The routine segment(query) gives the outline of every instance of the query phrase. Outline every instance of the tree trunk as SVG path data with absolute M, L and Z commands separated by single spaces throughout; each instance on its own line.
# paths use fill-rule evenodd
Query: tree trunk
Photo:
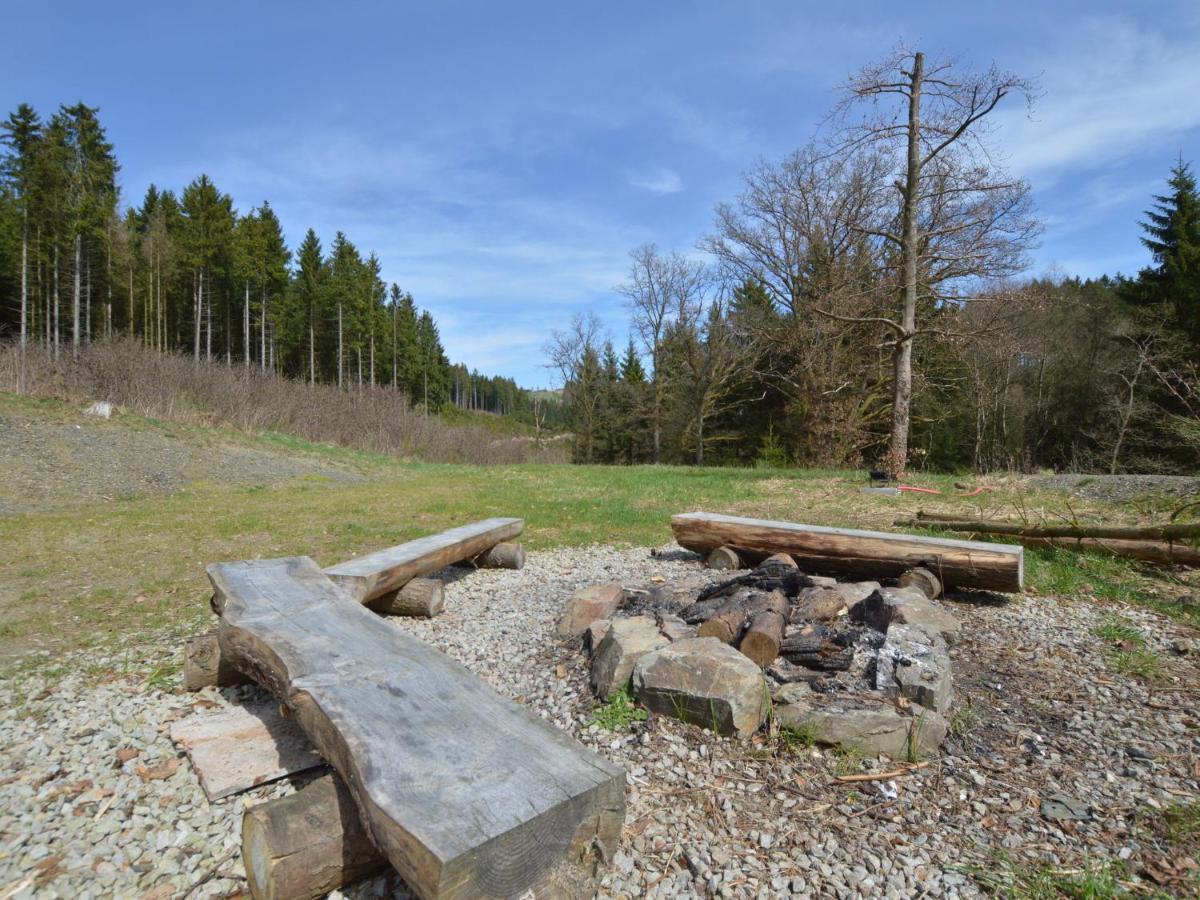
M 343 387 L 343 306 L 339 300 L 338 309 L 338 324 L 337 347 L 337 384 L 340 391 Z
M 60 315 L 59 266 L 58 262 L 59 250 L 57 242 L 54 251 L 53 276 L 53 355 L 57 360 L 59 350 L 60 338 Z
M 203 305 L 205 311 L 206 333 L 206 350 L 205 355 L 206 361 L 211 361 L 212 355 L 212 304 L 211 289 L 210 287 L 208 300 Z M 205 277 L 205 270 L 201 269 L 201 293 L 203 298 Z
M 85 290 L 85 316 L 83 337 L 84 341 L 90 343 L 92 339 L 92 293 L 91 270 L 91 255 L 88 254 L 85 264 L 86 273 Z
M 918 230 L 918 206 L 920 183 L 920 108 L 924 61 L 923 52 L 915 55 L 910 82 L 906 176 L 903 196 L 902 219 L 902 238 L 903 308 L 901 327 L 893 353 L 893 404 L 889 456 L 887 469 L 894 478 L 903 473 L 907 465 L 912 393 L 912 341 L 914 336 L 918 293 L 918 258 L 920 250 Z
M 260 366 L 261 371 L 266 371 L 268 358 L 267 349 L 267 335 L 268 321 L 267 298 L 265 289 L 260 292 L 261 317 L 260 328 L 261 329 L 260 338 L 261 343 L 260 350 L 261 353 Z
M 201 317 L 202 313 L 201 304 L 201 296 L 198 289 L 199 279 L 199 273 L 194 273 L 193 278 L 194 306 L 195 319 L 194 340 L 194 362 L 198 363 L 200 358 L 201 330 Z
M 249 291 L 249 282 L 247 278 L 244 283 L 244 301 L 243 324 L 244 366 L 248 370 L 251 362 Z
M 28 228 L 26 223 L 22 230 L 21 270 L 20 281 L 20 344 L 23 350 L 27 343 L 28 327 Z
M 310 319 L 309 334 L 309 352 L 310 384 L 315 387 L 315 336 L 314 327 Z
M 72 344 L 73 353 L 77 356 L 80 339 L 81 288 L 82 250 L 82 235 L 76 234 L 74 241 L 74 260 L 73 297 Z

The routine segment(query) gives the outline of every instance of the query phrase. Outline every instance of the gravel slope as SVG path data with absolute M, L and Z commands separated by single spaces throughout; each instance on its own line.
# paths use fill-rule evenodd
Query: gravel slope
M 1152 693 L 1143 683 L 1108 671 L 1102 643 L 1092 632 L 1114 609 L 1029 596 L 1005 604 L 953 605 L 965 622 L 964 637 L 954 649 L 959 707 L 970 704 L 974 720 L 927 769 L 895 781 L 896 799 L 887 799 L 873 783 L 841 788 L 831 783 L 834 772 L 882 765 L 810 750 L 791 751 L 771 738 L 744 744 L 661 718 L 622 736 L 592 726 L 585 657 L 554 639 L 554 620 L 574 588 L 611 579 L 629 585 L 701 575 L 697 564 L 682 553 L 653 558 L 645 549 L 594 548 L 532 552 L 522 572 L 447 570 L 447 611 L 434 621 L 393 620 L 461 661 L 505 695 L 524 703 L 628 769 L 627 824 L 603 896 L 683 896 L 976 897 L 983 891 L 960 867 L 973 862 L 987 866 L 999 848 L 1022 860 L 1070 867 L 1089 858 L 1127 857 L 1133 870 L 1161 864 L 1161 850 L 1138 819 L 1151 809 L 1196 800 L 1200 730 L 1194 690 L 1200 680 L 1196 656 L 1174 656 L 1170 644 L 1183 636 L 1171 622 L 1137 609 L 1122 610 L 1166 661 L 1165 691 Z M 0 685 L 0 726 L 5 736 L 0 761 L 0 896 L 28 897 L 178 896 L 208 875 L 191 897 L 234 896 L 245 884 L 236 850 L 243 806 L 296 788 L 287 782 L 209 806 L 185 760 L 172 772 L 174 752 L 166 736 L 170 720 L 245 693 L 247 688 L 187 695 L 119 674 L 102 683 L 80 672 L 52 684 L 41 677 Z M 1042 800 L 1060 793 L 1092 809 L 1090 821 L 1058 823 L 1042 816 Z M 402 887 L 383 877 L 346 891 L 349 897 L 408 896 Z M 151 666 L 177 651 L 163 646 L 145 654 Z M 121 765 L 115 756 L 121 748 L 138 749 L 140 756 Z M 145 781 L 137 766 L 167 777 Z
M 5 462 L 0 484 L 0 514 L 20 513 L 174 491 L 189 483 L 201 481 L 247 484 L 271 484 L 307 475 L 343 480 L 360 480 L 360 474 L 293 452 L 275 452 L 227 444 L 203 444 L 194 438 L 176 438 L 168 431 L 143 430 L 83 414 L 63 420 L 0 408 L 0 458 Z

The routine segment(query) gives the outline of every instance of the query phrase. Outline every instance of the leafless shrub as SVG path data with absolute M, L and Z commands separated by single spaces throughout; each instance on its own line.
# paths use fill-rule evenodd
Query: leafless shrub
M 26 347 L 23 364 L 18 346 L 0 348 L 0 389 L 44 397 L 54 397 L 74 402 L 107 400 L 142 416 L 194 424 L 226 425 L 250 432 L 272 431 L 363 450 L 425 461 L 494 465 L 533 462 L 565 462 L 564 444 L 502 435 L 474 425 L 450 425 L 410 404 L 406 396 L 388 387 L 365 387 L 347 392 L 328 385 L 310 385 L 250 369 L 216 363 L 197 363 L 181 356 L 156 352 L 129 338 L 86 345 L 76 359 L 64 352 L 57 360 L 42 348 Z

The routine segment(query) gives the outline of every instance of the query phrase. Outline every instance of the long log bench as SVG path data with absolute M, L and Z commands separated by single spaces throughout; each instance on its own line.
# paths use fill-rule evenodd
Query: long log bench
M 1023 548 L 1013 545 L 829 527 L 694 512 L 672 516 L 671 524 L 676 541 L 684 548 L 706 554 L 720 547 L 729 547 L 755 561 L 775 553 L 785 553 L 817 569 L 867 578 L 898 576 L 913 568 L 924 567 L 935 573 L 945 586 L 1016 593 L 1023 589 Z

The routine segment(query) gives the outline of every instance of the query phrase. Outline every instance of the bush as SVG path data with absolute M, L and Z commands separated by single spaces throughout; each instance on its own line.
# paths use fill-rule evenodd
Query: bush
M 27 347 L 23 365 L 19 348 L 12 344 L 0 350 L 0 389 L 81 403 L 104 399 L 145 417 L 194 424 L 225 425 L 252 432 L 270 431 L 408 459 L 479 465 L 566 461 L 562 442 L 539 441 L 523 436 L 500 436 L 479 425 L 450 425 L 412 405 L 404 393 L 383 386 L 339 390 L 336 386 L 301 382 L 235 364 L 196 362 L 187 357 L 156 352 L 133 339 L 122 338 L 82 346 L 77 357 L 64 348 L 57 357 L 43 347 Z

